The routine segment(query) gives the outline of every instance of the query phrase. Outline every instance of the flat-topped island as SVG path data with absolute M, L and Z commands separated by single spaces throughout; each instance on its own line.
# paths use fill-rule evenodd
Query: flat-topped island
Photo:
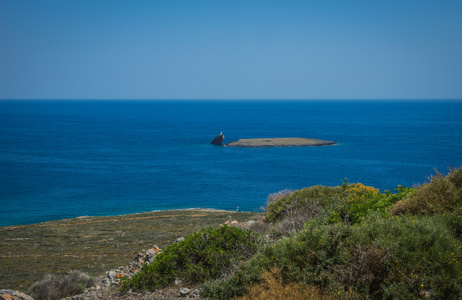
M 321 146 L 336 145 L 335 142 L 317 139 L 303 138 L 261 138 L 257 139 L 240 139 L 237 141 L 231 142 L 226 144 L 226 146 L 231 147 L 300 147 L 317 146 Z

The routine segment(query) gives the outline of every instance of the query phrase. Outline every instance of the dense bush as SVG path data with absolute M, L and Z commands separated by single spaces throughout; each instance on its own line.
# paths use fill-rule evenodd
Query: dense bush
M 454 232 L 457 238 L 461 239 L 462 237 L 462 207 L 456 210 L 452 213 L 448 214 L 444 214 L 443 216 L 446 220 L 449 228 Z
M 77 271 L 70 271 L 69 274 L 62 276 L 47 275 L 43 280 L 37 282 L 31 286 L 28 293 L 36 300 L 53 300 L 60 299 L 71 296 L 75 295 L 80 294 L 87 288 L 94 284 L 94 280 L 87 275 L 81 272 Z
M 217 280 L 206 282 L 203 286 L 201 293 L 201 298 L 212 299 L 230 299 L 237 296 L 242 296 L 246 294 L 250 286 L 258 282 L 263 270 L 259 262 L 263 256 L 259 253 L 249 260 L 241 264 L 239 268 L 234 271 L 230 276 L 221 278 Z
M 351 184 L 345 181 L 343 185 L 334 187 L 315 186 L 295 191 L 285 190 L 268 196 L 264 221 L 254 222 L 250 228 L 266 235 L 269 242 L 258 248 L 256 244 L 257 235 L 234 228 L 209 229 L 190 236 L 184 242 L 172 245 L 153 263 L 130 281 L 125 287 L 148 289 L 170 284 L 177 276 L 191 283 L 203 283 L 202 297 L 216 299 L 228 299 L 239 296 L 245 299 L 282 298 L 302 299 L 306 298 L 375 299 L 415 299 L 420 298 L 443 299 L 462 299 L 462 170 L 454 168 L 448 175 L 438 174 L 431 177 L 429 182 L 416 188 L 398 186 L 395 193 L 388 191 L 382 193 L 377 189 L 358 183 Z
M 290 196 L 293 192 L 293 190 L 289 189 L 285 189 L 275 193 L 269 194 L 266 201 L 266 207 L 262 207 L 262 210 L 266 211 L 268 207 L 269 204 L 272 203 L 277 202 L 283 198 L 286 197 Z
M 345 189 L 339 186 L 335 187 L 319 186 L 313 186 L 311 187 L 295 191 L 283 197 L 276 201 L 268 203 L 268 206 L 266 212 L 266 219 L 270 222 L 274 222 L 282 220 L 285 216 L 293 214 L 306 215 L 311 218 L 317 216 L 321 212 L 318 207 L 326 207 L 330 205 L 337 205 L 343 199 L 346 197 Z
M 284 214 L 279 221 L 273 223 L 270 229 L 271 237 L 277 239 L 278 239 L 284 236 L 289 236 L 303 228 L 304 224 L 311 219 L 319 217 L 321 213 L 324 209 L 318 202 L 314 201 L 312 202 L 306 202 L 305 205 L 291 208 L 286 210 Z
M 306 224 L 304 229 L 288 238 L 284 238 L 273 244 L 265 247 L 231 277 L 210 283 L 204 289 L 204 296 L 223 299 L 245 294 L 260 282 L 261 274 L 276 266 L 283 282 L 315 287 L 319 291 L 328 291 L 331 296 L 347 298 L 359 295 L 363 298 L 375 298 L 411 299 L 427 297 L 434 299 L 462 299 L 462 243 L 456 237 L 443 216 L 401 217 L 384 218 L 377 213 L 373 213 L 359 224 L 353 225 L 341 223 L 330 224 L 311 221 Z
M 359 226 L 354 226 L 348 242 L 350 248 L 364 245 L 375 248 L 383 252 L 388 258 L 380 263 L 385 273 L 379 276 L 380 284 L 372 294 L 386 297 L 399 298 L 417 298 L 423 295 L 429 296 L 433 299 L 462 299 L 462 242 L 455 237 L 454 232 L 448 227 L 445 218 L 440 216 L 402 217 L 396 217 L 387 219 L 374 215 L 367 219 Z M 354 283 L 358 290 L 367 290 L 370 283 L 363 280 L 357 275 Z M 343 270 L 348 270 L 355 262 L 355 258 L 350 258 L 348 263 Z M 380 255 L 372 260 L 379 264 Z M 360 262 L 356 258 L 356 263 Z
M 373 212 L 378 212 L 384 217 L 388 215 L 391 206 L 400 200 L 408 198 L 415 193 L 415 189 L 398 186 L 395 193 L 388 191 L 384 193 L 380 193 L 378 189 L 358 183 L 351 184 L 345 181 L 343 185 L 334 187 L 320 186 L 314 186 L 287 193 L 283 191 L 273 195 L 277 195 L 270 198 L 274 201 L 267 201 L 268 205 L 266 212 L 266 221 L 274 223 L 272 232 L 275 237 L 287 236 L 303 227 L 305 222 L 314 218 L 326 218 L 330 223 L 342 222 L 356 224 Z
M 131 288 L 145 290 L 150 290 L 170 284 L 178 277 L 188 283 L 194 284 L 221 277 L 234 270 L 241 262 L 246 260 L 255 254 L 258 248 L 260 238 L 254 232 L 224 225 L 215 229 L 210 227 L 196 233 L 190 235 L 180 242 L 169 245 L 152 263 L 143 267 L 141 271 L 133 276 L 130 280 L 123 283 L 122 291 Z
M 418 214 L 452 213 L 462 208 L 462 168 L 458 168 L 456 169 L 451 169 L 448 175 L 437 173 L 429 178 L 429 182 L 424 184 L 416 189 L 415 195 L 412 196 L 397 203 L 392 207 L 391 212 L 396 215 L 405 213 Z
M 337 209 L 330 212 L 330 220 L 333 221 L 337 216 L 337 221 L 346 221 L 352 224 L 356 224 L 361 222 L 365 218 L 372 213 L 377 213 L 386 218 L 389 214 L 389 211 L 392 205 L 403 199 L 406 199 L 415 194 L 415 189 L 407 187 L 399 186 L 395 189 L 396 193 L 393 193 L 387 190 L 385 193 L 380 193 L 379 190 L 372 187 L 366 186 L 360 183 L 350 184 L 344 186 L 347 192 L 347 195 L 344 207 L 338 207 Z
M 261 235 L 267 235 L 269 232 L 271 228 L 271 224 L 260 219 L 261 220 L 251 220 L 250 224 L 248 225 L 248 229 L 249 229 Z
M 348 235 L 349 227 L 341 223 L 337 224 L 320 225 L 318 222 L 308 222 L 302 231 L 289 237 L 285 237 L 273 244 L 265 246 L 261 251 L 244 264 L 241 267 L 233 276 L 217 281 L 205 285 L 202 296 L 217 299 L 228 299 L 237 296 L 241 296 L 246 293 L 251 285 L 257 284 L 262 274 L 274 266 L 278 267 L 281 278 L 286 283 L 292 282 L 297 283 L 302 282 L 308 286 L 317 286 L 321 289 L 325 288 L 327 282 L 319 275 L 326 276 L 321 270 L 329 271 L 329 267 L 339 263 L 343 263 L 343 260 L 339 261 L 341 257 L 338 253 L 342 240 Z
M 282 282 L 297 289 L 312 288 L 325 296 L 326 290 L 331 297 L 350 298 L 382 298 L 405 299 L 425 298 L 440 299 L 462 299 L 462 267 L 461 263 L 462 207 L 461 203 L 462 171 L 456 168 L 445 176 L 439 173 L 431 178 L 429 183 L 413 188 L 398 186 L 395 193 L 388 191 L 381 193 L 376 189 L 359 183 L 351 184 L 345 181 L 342 186 L 334 187 L 316 186 L 288 193 L 282 192 L 275 194 L 268 203 L 266 218 L 271 227 L 272 238 L 280 238 L 274 244 L 265 246 L 258 254 L 242 265 L 232 276 L 205 284 L 203 296 L 212 298 L 225 299 L 246 294 L 253 298 L 256 294 L 281 293 L 284 289 L 275 283 Z M 420 214 L 421 216 L 394 217 L 390 212 L 395 214 L 408 213 Z M 268 279 L 272 282 L 275 289 L 269 288 Z M 273 274 L 272 268 L 276 268 L 278 274 Z

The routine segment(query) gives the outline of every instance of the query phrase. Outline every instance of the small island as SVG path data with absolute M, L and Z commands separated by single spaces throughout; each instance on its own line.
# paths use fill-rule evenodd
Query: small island
M 337 143 L 330 141 L 316 139 L 304 138 L 260 138 L 258 139 L 240 139 L 237 141 L 231 142 L 226 144 L 226 146 L 231 147 L 300 147 L 317 146 L 321 146 L 336 145 Z

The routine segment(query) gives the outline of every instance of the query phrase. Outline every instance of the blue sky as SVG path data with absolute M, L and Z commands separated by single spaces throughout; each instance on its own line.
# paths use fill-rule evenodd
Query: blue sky
M 328 1 L 277 1 L 203 0 L 135 1 L 71 0 L 48 1 L 0 0 L 0 99 L 417 99 L 462 98 L 462 1 L 391 0 L 387 1 Z

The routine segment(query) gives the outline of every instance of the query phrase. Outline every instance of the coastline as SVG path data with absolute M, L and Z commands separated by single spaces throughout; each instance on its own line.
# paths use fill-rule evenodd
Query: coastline
M 301 187 L 319 182 L 337 186 L 346 175 L 353 181 L 366 182 L 381 190 L 393 190 L 398 183 L 407 186 L 422 181 L 433 169 L 444 170 L 460 155 L 462 136 L 460 130 L 461 123 L 454 112 L 462 110 L 462 106 L 447 103 L 443 105 L 416 103 L 411 104 L 399 103 L 335 103 L 279 103 L 251 105 L 231 104 L 191 104 L 178 112 L 179 105 L 170 104 L 115 104 L 111 102 L 62 104 L 38 101 L 32 106 L 15 102 L 1 111 L 7 130 L 2 137 L 24 147 L 10 147 L 4 142 L 4 167 L 6 175 L 0 197 L 3 201 L 0 226 L 34 224 L 46 221 L 88 215 L 116 215 L 150 211 L 191 207 L 211 207 L 252 211 L 262 205 L 267 195 L 283 188 Z M 339 142 L 338 146 L 327 148 L 233 148 L 209 146 L 212 131 L 218 133 L 223 128 L 227 136 L 225 143 L 241 138 L 260 137 L 313 137 Z M 64 123 L 60 117 L 73 113 L 77 117 Z M 217 191 L 226 191 L 226 204 L 216 195 Z M 211 126 L 202 116 L 213 117 L 217 126 Z M 91 117 L 101 132 L 92 130 L 93 122 L 84 122 Z M 391 127 L 375 123 L 385 117 Z M 166 117 L 154 122 L 153 112 Z M 189 113 L 193 107 L 201 112 L 197 116 Z M 334 170 L 340 166 L 343 174 L 325 171 Z M 119 115 L 127 116 L 127 123 L 121 122 Z M 117 114 L 106 114 L 111 106 Z M 178 132 L 182 132 L 185 138 L 177 139 Z M 444 129 L 445 135 L 439 134 L 437 128 Z M 225 118 L 217 111 L 227 111 Z M 409 122 L 399 122 L 410 116 Z M 184 122 L 196 125 L 184 127 Z M 351 107 L 351 114 L 343 113 Z M 407 147 L 399 146 L 404 140 Z M 128 140 L 119 138 L 122 133 Z
M 222 213 L 233 213 L 237 212 L 250 213 L 254 213 L 256 212 L 243 211 L 227 210 L 211 208 L 203 208 L 198 207 L 194 208 L 182 208 L 174 209 L 156 210 L 141 212 L 124 214 L 110 215 L 95 216 L 91 215 L 85 215 L 69 218 L 57 219 L 44 221 L 35 223 L 25 224 L 16 224 L 12 225 L 0 226 L 0 233 L 2 229 L 22 227 L 31 226 L 46 226 L 45 223 L 66 221 L 78 220 L 96 218 L 111 218 L 126 217 L 146 214 L 164 212 L 169 212 L 194 211 L 199 212 Z

